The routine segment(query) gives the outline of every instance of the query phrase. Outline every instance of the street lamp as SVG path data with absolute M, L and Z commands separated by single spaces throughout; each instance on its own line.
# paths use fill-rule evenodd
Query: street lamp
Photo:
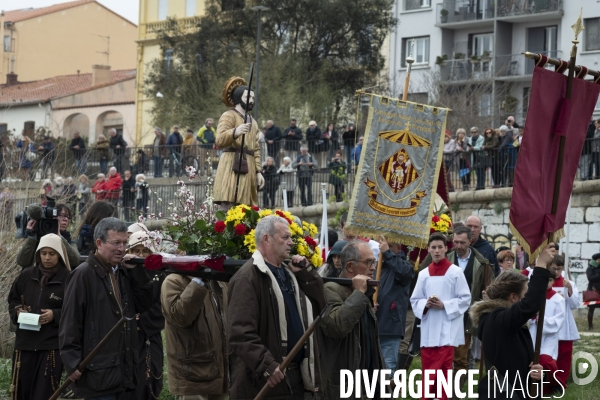
M 257 40 L 256 63 L 256 83 L 255 96 L 254 115 L 254 119 L 258 121 L 259 105 L 259 93 L 260 71 L 260 52 L 261 30 L 261 12 L 271 10 L 265 6 L 255 6 L 250 8 L 250 9 L 257 12 L 258 21 L 257 30 Z

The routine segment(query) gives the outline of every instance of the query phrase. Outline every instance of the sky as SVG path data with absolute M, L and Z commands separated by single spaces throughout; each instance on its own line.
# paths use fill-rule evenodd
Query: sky
M 139 0 L 96 0 L 101 4 L 138 25 Z M 37 8 L 49 6 L 55 4 L 68 2 L 73 0 L 0 0 L 0 9 L 5 10 L 11 10 L 27 8 Z

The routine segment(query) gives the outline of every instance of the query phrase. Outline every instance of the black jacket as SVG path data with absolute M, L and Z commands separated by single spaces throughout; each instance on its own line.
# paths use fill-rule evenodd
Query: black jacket
M 494 275 L 497 276 L 500 274 L 500 269 L 496 253 L 492 245 L 488 241 L 484 239 L 480 236 L 476 242 L 471 246 L 474 248 L 483 256 L 488 260 L 494 271 Z
M 499 373 L 498 378 L 501 383 L 506 373 L 511 386 L 514 384 L 517 370 L 525 386 L 529 369 L 529 364 L 533 361 L 534 347 L 527 323 L 540 309 L 546 299 L 545 295 L 547 288 L 550 273 L 546 268 L 535 267 L 529 283 L 529 288 L 523 299 L 512 305 L 507 300 L 488 300 L 477 302 L 471 307 L 470 314 L 477 329 L 477 336 L 482 342 L 482 352 L 485 356 L 486 370 L 489 370 L 492 366 L 496 367 Z M 479 399 L 488 399 L 488 380 L 484 377 L 478 386 Z M 503 399 L 498 388 L 494 398 L 494 388 L 490 387 L 490 398 Z
M 113 154 L 116 156 L 123 155 L 127 146 L 127 144 L 121 135 L 118 134 L 114 136 L 115 137 L 110 136 L 109 143 L 109 147 L 113 150 Z M 122 146 L 118 149 L 117 146 Z
M 123 179 L 122 184 L 123 201 L 128 203 L 129 204 L 134 201 L 136 197 L 135 186 L 136 181 L 135 180 L 134 176 L 133 175 L 128 179 Z M 130 190 L 133 189 L 133 192 Z
M 281 140 L 283 137 L 283 135 L 279 127 L 278 127 L 274 125 L 270 127 L 272 128 L 266 128 L 265 135 L 265 141 L 268 140 L 272 140 L 276 142 Z
M 75 138 L 71 140 L 69 147 L 69 149 L 73 151 L 73 154 L 75 158 L 79 160 L 80 159 L 86 154 L 86 150 L 85 141 L 80 136 L 79 138 Z M 79 145 L 79 149 L 74 149 L 73 147 L 77 145 L 78 147 Z
M 600 266 L 593 267 L 591 264 L 594 261 L 590 261 L 590 264 L 587 269 L 586 273 L 588 280 L 588 289 L 586 290 L 594 290 L 594 289 L 600 292 Z
M 347 146 L 354 147 L 356 142 L 357 142 L 356 129 L 354 128 L 347 131 L 346 131 L 342 134 L 342 138 L 344 143 L 344 146 Z
M 49 309 L 53 311 L 54 318 L 52 322 L 41 325 L 40 331 L 17 329 L 15 340 L 15 349 L 28 351 L 49 350 L 57 350 L 59 346 L 58 333 L 65 288 L 65 282 L 69 273 L 66 267 L 62 266 L 43 288 L 39 287 L 42 276 L 38 265 L 23 270 L 14 282 L 9 293 L 8 298 L 10 317 L 13 323 L 17 324 L 17 313 L 14 307 L 21 306 L 21 296 L 24 296 L 25 305 L 31 307 L 31 312 L 41 314 L 41 309 Z
M 116 273 L 121 299 L 121 307 L 116 299 L 109 275 L 109 270 L 93 252 L 85 262 L 70 274 L 68 278 L 59 330 L 60 353 L 68 376 L 73 373 L 79 364 L 98 344 L 124 315 L 128 319 L 121 331 L 111 339 L 83 372 L 82 377 L 70 386 L 77 397 L 84 398 L 109 394 L 136 388 L 138 380 L 138 358 L 137 327 L 135 315 L 149 309 L 153 303 L 153 290 L 151 282 L 142 265 L 130 270 L 119 265 Z
M 147 310 L 140 314 L 139 325 L 139 329 L 144 337 L 148 338 L 160 333 L 165 328 L 165 319 L 162 312 L 161 303 L 161 287 L 166 276 L 163 272 L 159 274 L 155 274 L 152 280 L 153 300 L 153 304 L 150 309 Z M 145 362 L 143 359 L 139 362 Z
M 324 143 L 322 137 L 322 133 L 319 127 L 317 125 L 313 131 L 309 128 L 305 131 L 306 139 L 308 143 L 308 152 L 312 154 L 324 151 Z
M 299 151 L 300 141 L 304 138 L 301 129 L 296 126 L 291 128 L 291 127 L 286 128 L 283 135 L 283 139 L 285 140 L 285 150 L 290 151 Z M 293 133 L 289 136 L 290 131 Z
M 279 186 L 279 176 L 277 173 L 277 168 L 273 165 L 269 166 L 263 166 L 262 173 L 264 177 L 265 183 L 265 189 L 272 189 L 274 192 Z
M 409 302 L 409 291 L 414 272 L 412 265 L 408 262 L 402 250 L 397 254 L 388 249 L 383 255 L 383 258 L 378 299 L 379 306 L 376 313 L 378 323 L 379 335 L 385 335 L 404 336 L 406 317 L 406 313 Z
M 323 133 L 329 135 L 329 138 L 325 138 L 325 144 L 326 150 L 330 149 L 335 151 L 336 150 L 340 149 L 339 138 L 339 134 L 336 130 L 330 131 L 327 130 Z

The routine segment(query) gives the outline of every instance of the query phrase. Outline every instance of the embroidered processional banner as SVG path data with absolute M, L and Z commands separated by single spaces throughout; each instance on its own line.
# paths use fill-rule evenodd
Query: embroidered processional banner
M 382 234 L 390 240 L 410 246 L 422 247 L 426 245 L 430 232 L 430 224 L 443 156 L 443 140 L 448 109 L 371 95 L 366 131 L 348 217 L 348 228 L 358 234 L 368 236 Z

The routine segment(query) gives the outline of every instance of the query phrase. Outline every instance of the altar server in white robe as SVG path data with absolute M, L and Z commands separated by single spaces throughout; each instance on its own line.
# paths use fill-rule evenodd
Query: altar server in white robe
M 447 237 L 441 233 L 433 233 L 430 237 L 428 243 L 428 250 L 433 262 L 419 273 L 416 285 L 410 300 L 415 316 L 421 319 L 421 354 L 423 375 L 428 370 L 441 370 L 446 378 L 451 370 L 454 356 L 454 348 L 464 343 L 464 313 L 468 310 L 471 299 L 470 290 L 463 271 L 444 257 L 447 251 Z M 439 399 L 447 400 L 449 393 L 438 393 L 438 389 L 434 383 L 427 390 L 423 387 L 424 398 L 427 393 L 433 394 Z
M 558 368 L 556 363 L 558 352 L 559 333 L 565 321 L 566 302 L 562 296 L 553 290 L 552 286 L 555 281 L 554 275 L 551 274 L 548 286 L 546 297 L 546 302 L 539 363 L 547 373 L 547 379 L 543 380 L 548 383 L 543 383 L 543 394 L 548 395 L 555 389 L 560 387 L 555 377 L 555 373 Z M 530 333 L 534 344 L 536 342 L 537 326 L 537 314 L 530 322 Z
M 564 298 L 566 305 L 566 314 L 564 323 L 559 331 L 558 353 L 557 366 L 558 370 L 556 374 L 557 379 L 566 389 L 567 385 L 567 380 L 570 374 L 574 341 L 579 340 L 580 338 L 572 310 L 578 309 L 581 303 L 579 296 L 579 292 L 574 282 L 569 280 L 565 274 L 564 267 L 565 262 L 564 257 L 557 255 L 553 258 L 551 268 L 556 274 L 556 280 L 552 288 Z

